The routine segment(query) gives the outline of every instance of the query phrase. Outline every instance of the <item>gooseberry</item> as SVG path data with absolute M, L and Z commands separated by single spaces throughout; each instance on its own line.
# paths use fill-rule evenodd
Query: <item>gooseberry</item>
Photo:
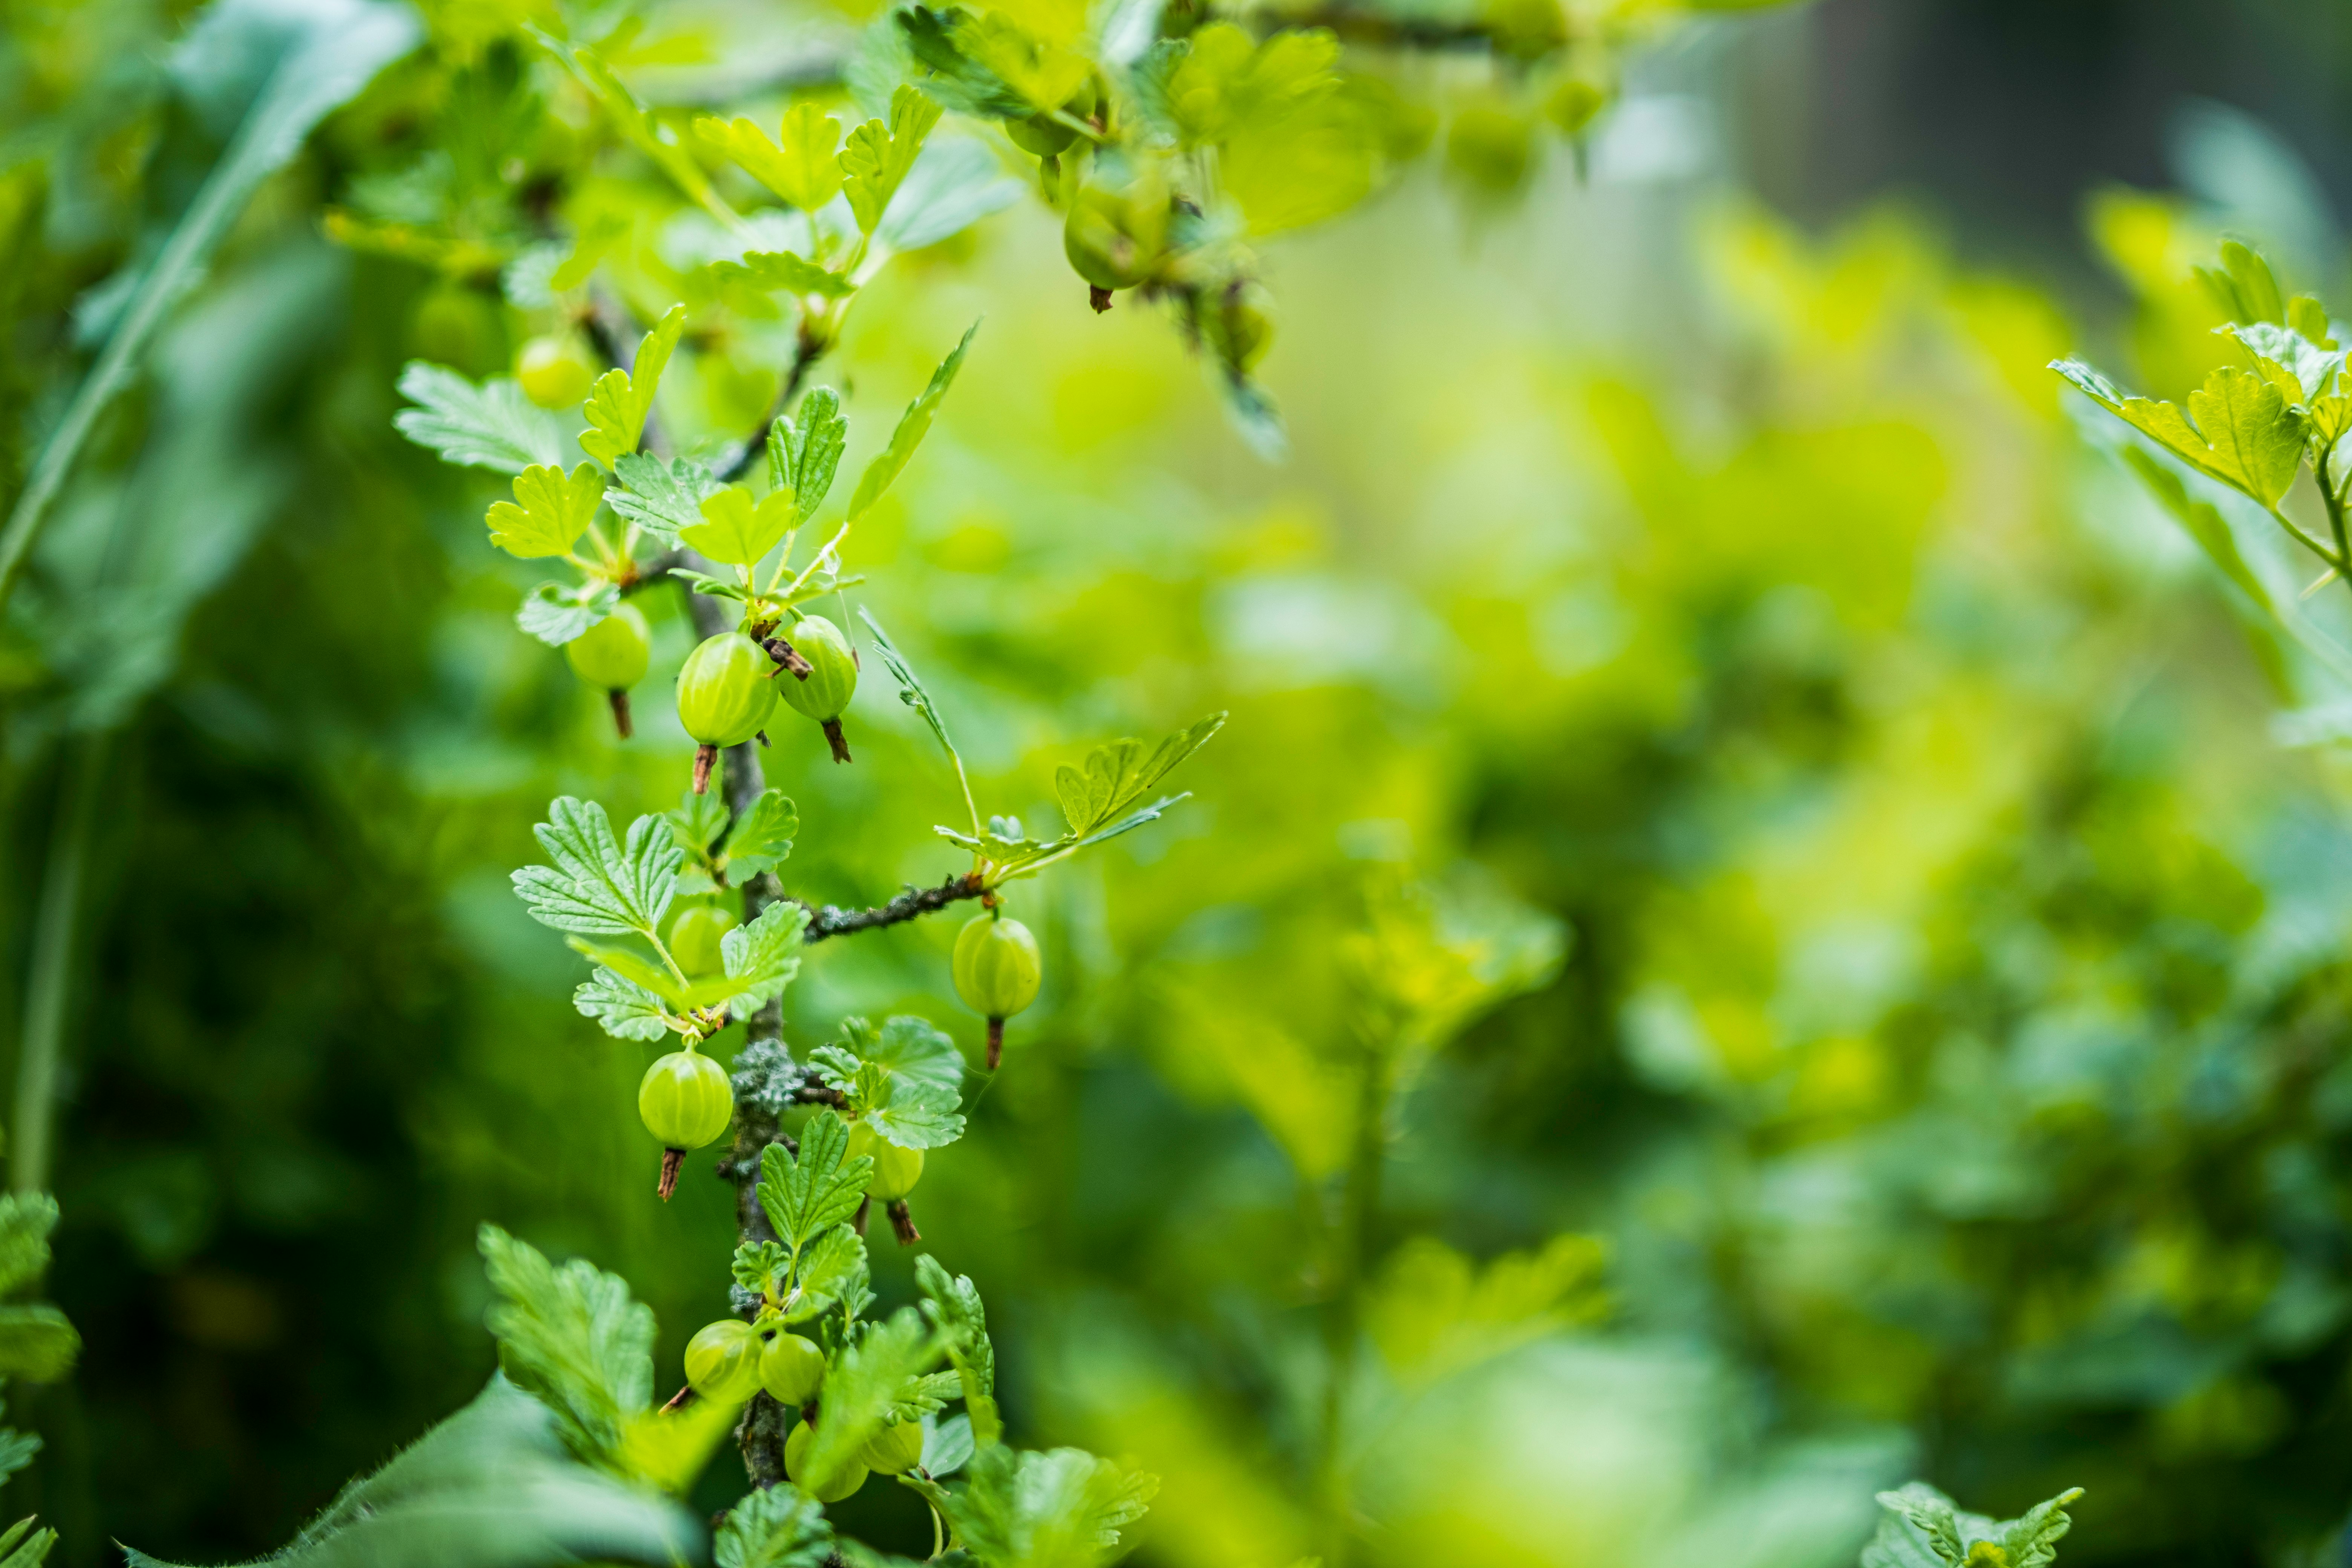
M 851 1125 L 845 1155 L 852 1160 L 864 1155 L 875 1161 L 866 1191 L 870 1197 L 888 1204 L 906 1196 L 921 1177 L 924 1163 L 923 1151 L 901 1147 L 880 1137 L 870 1124 L 862 1121 Z
M 709 637 L 689 654 L 677 679 L 677 712 L 682 725 L 698 745 L 692 784 L 697 794 L 704 793 L 719 748 L 747 742 L 761 730 L 776 705 L 776 688 L 768 677 L 775 667 L 765 649 L 738 631 Z
M 650 633 L 645 617 L 635 606 L 625 602 L 564 647 L 566 659 L 575 675 L 585 684 L 607 692 L 618 734 L 625 740 L 634 733 L 627 690 L 645 676 L 650 658 Z
M 919 1463 L 923 1449 L 923 1434 L 919 1422 L 901 1419 L 898 1424 L 886 1426 L 866 1444 L 857 1457 L 870 1470 L 888 1475 L 903 1474 Z
M 992 911 L 974 917 L 959 933 L 952 958 L 952 978 L 961 999 L 988 1019 L 987 1066 L 992 1071 L 1001 1060 L 1003 1020 L 1031 1005 L 1038 994 L 1042 964 L 1036 941 L 1024 924 Z
M 1098 292 L 1094 301 L 1097 310 L 1108 309 L 1108 292 L 1141 284 L 1155 273 L 1163 256 L 1169 201 L 1164 186 L 1155 179 L 1144 177 L 1123 188 L 1092 183 L 1078 191 L 1065 223 L 1065 251 L 1073 269 Z
M 697 903 L 685 908 L 673 921 L 667 940 L 672 957 L 690 978 L 716 975 L 724 973 L 723 937 L 740 923 L 736 915 L 723 907 Z
M 586 397 L 597 371 L 575 339 L 569 335 L 535 336 L 524 342 L 517 357 L 516 375 L 523 390 L 532 402 L 549 410 L 575 407 Z
M 820 1502 L 833 1503 L 851 1496 L 862 1487 L 870 1472 L 865 1464 L 853 1462 L 836 1474 L 829 1486 L 820 1488 L 810 1486 L 803 1473 L 808 1447 L 813 1439 L 813 1428 L 803 1422 L 795 1426 L 785 1445 L 785 1467 L 788 1479 Z
M 1042 158 L 1056 155 L 1067 148 L 1076 138 L 1077 132 L 1048 113 L 1041 112 L 1023 120 L 1007 122 L 1007 133 L 1018 147 Z M 1063 112 L 1084 121 L 1093 115 L 1097 103 L 1097 92 L 1091 77 L 1061 106 Z
M 808 673 L 793 678 L 777 677 L 772 683 L 786 704 L 821 724 L 836 763 L 848 763 L 851 757 L 839 721 L 856 689 L 858 669 L 855 652 L 844 633 L 827 618 L 812 615 L 803 616 L 789 628 L 788 641 L 808 666 Z
M 658 1194 L 667 1202 L 674 1190 L 677 1173 L 686 1152 L 709 1143 L 726 1131 L 733 1114 L 732 1092 L 726 1071 L 714 1059 L 691 1050 L 679 1050 L 656 1058 L 641 1081 L 638 1102 L 642 1122 L 665 1149 Z
M 815 1395 L 822 1383 L 826 1362 L 821 1350 L 810 1339 L 787 1331 L 779 1331 L 768 1342 L 758 1362 L 757 1381 L 774 1399 L 790 1407 L 799 1407 Z
M 760 1339 L 751 1325 L 739 1319 L 723 1319 L 706 1325 L 692 1336 L 686 1349 L 684 1360 L 687 1381 L 701 1396 L 723 1403 L 739 1403 L 749 1398 L 761 1383 L 761 1365 Z

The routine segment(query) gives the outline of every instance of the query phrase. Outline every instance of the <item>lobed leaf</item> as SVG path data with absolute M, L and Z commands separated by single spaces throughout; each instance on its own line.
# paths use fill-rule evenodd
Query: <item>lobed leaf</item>
M 793 489 L 801 516 L 813 517 L 831 488 L 845 442 L 848 422 L 840 411 L 839 396 L 830 388 L 819 386 L 803 395 L 795 416 L 777 419 L 771 426 L 769 450 L 771 487 Z
M 551 647 L 564 646 L 612 614 L 621 601 L 617 586 L 608 579 L 599 578 L 581 584 L 541 583 L 527 594 L 519 606 L 516 618 L 519 629 Z
M 847 177 L 844 189 L 861 233 L 874 234 L 891 200 L 913 167 L 927 137 L 941 118 L 943 109 L 910 85 L 899 85 L 893 93 L 887 123 L 873 119 L 853 131 L 838 162 Z
M 499 377 L 478 385 L 453 369 L 413 360 L 404 369 L 396 389 L 418 407 L 402 409 L 393 416 L 394 427 L 409 440 L 435 450 L 447 462 L 517 474 L 532 466 L 562 466 L 562 430 L 552 415 L 532 404 L 514 379 Z
M 748 805 L 727 836 L 722 864 L 729 878 L 739 886 L 751 878 L 773 868 L 790 855 L 800 824 L 794 802 L 776 788 L 767 789 Z
M 780 1239 L 797 1255 L 820 1233 L 851 1217 L 860 1204 L 874 1164 L 868 1157 L 846 1158 L 847 1131 L 837 1117 L 822 1110 L 810 1118 L 801 1135 L 797 1155 L 787 1152 L 781 1144 L 769 1144 L 762 1152 L 757 1195 Z
M 2279 385 L 2260 373 L 2225 366 L 2210 373 L 2202 387 L 2189 395 L 2187 412 L 2173 404 L 2126 396 L 2080 361 L 2055 360 L 2050 367 L 2095 401 L 2199 469 L 2234 487 L 2267 507 L 2273 507 L 2294 482 L 2310 435 L 2307 417 L 2294 407 Z
M 1003 1426 L 993 1396 L 994 1367 L 992 1344 L 987 1332 L 984 1306 L 970 1277 L 951 1275 L 928 1252 L 915 1259 L 915 1278 L 926 1317 L 942 1332 L 948 1359 L 958 1373 L 974 1437 L 983 1447 L 1000 1442 Z
M 636 934 L 652 940 L 674 893 L 676 875 L 684 857 L 662 818 L 646 815 L 631 824 L 625 845 L 616 840 L 603 805 L 566 796 L 551 803 L 550 821 L 535 826 L 534 834 L 555 865 L 526 867 L 512 873 L 512 882 L 534 918 L 555 929 L 587 934 Z
M 498 1341 L 500 1367 L 509 1380 L 551 1409 L 562 1442 L 583 1461 L 615 1470 L 625 1423 L 652 1402 L 655 1321 L 651 1309 L 633 1300 L 625 1281 L 579 1258 L 557 1267 L 543 1255 L 493 1225 L 484 1224 L 478 1240 L 497 1300 L 485 1317 Z
M 1098 748 L 1087 758 L 1082 769 L 1063 765 L 1055 775 L 1056 795 L 1072 836 L 1083 838 L 1112 823 L 1161 778 L 1209 740 L 1223 724 L 1226 715 L 1220 711 L 1167 738 L 1148 752 L 1141 741 L 1128 737 Z M 1115 831 L 1125 831 L 1152 818 L 1149 815 L 1118 826 Z M 1147 808 L 1154 816 L 1160 807 Z
M 619 485 L 604 491 L 604 500 L 620 515 L 669 543 L 676 543 L 680 531 L 702 521 L 701 500 L 723 488 L 705 466 L 685 458 L 675 458 L 666 465 L 658 458 L 638 453 L 624 453 L 613 465 Z
M 48 1239 L 58 1223 L 58 1210 L 55 1198 L 48 1194 L 34 1192 L 0 1194 L 0 1295 L 12 1293 L 38 1279 L 49 1266 L 51 1253 Z
M 649 1042 L 662 1040 L 671 1028 L 662 997 L 606 967 L 598 967 L 590 979 L 575 988 L 572 999 L 576 1011 L 596 1022 L 604 1032 L 618 1038 Z
M 971 1461 L 965 1481 L 953 1487 L 918 1482 L 916 1488 L 940 1510 L 975 1561 L 985 1568 L 1091 1568 L 1106 1561 L 1120 1542 L 1120 1531 L 1143 1515 L 1158 1487 L 1157 1477 L 1127 1471 L 1116 1463 L 1074 1448 L 1025 1453 L 999 1445 L 982 1448 Z
M 713 1550 L 718 1568 L 819 1568 L 833 1552 L 834 1536 L 820 1504 L 785 1481 L 754 1490 L 729 1510 L 714 1538 Z
M 842 163 L 836 153 L 841 134 L 841 122 L 825 115 L 815 104 L 803 102 L 790 110 L 781 120 L 781 143 L 772 141 L 761 127 L 745 116 L 728 121 L 710 117 L 698 119 L 693 127 L 698 137 L 724 153 L 785 202 L 809 213 L 825 206 L 843 188 Z
M 679 540 L 717 563 L 754 566 L 786 538 L 797 520 L 793 490 L 776 488 L 754 503 L 748 490 L 737 486 L 726 486 L 705 497 L 700 503 L 700 521 L 679 531 Z
M 724 934 L 720 945 L 726 971 L 722 985 L 730 1009 L 741 1014 L 779 997 L 798 972 L 804 932 L 811 918 L 808 909 L 795 901 L 778 900 L 769 904 L 753 921 Z
M 614 468 L 618 458 L 636 451 L 664 370 L 685 326 L 686 307 L 676 304 L 640 342 L 631 370 L 608 370 L 595 384 L 585 407 L 590 429 L 580 437 L 581 448 L 609 468 Z
M 818 1401 L 821 1413 L 803 1458 L 802 1474 L 811 1489 L 820 1490 L 856 1464 L 859 1450 L 887 1425 L 912 1383 L 939 1361 L 943 1348 L 940 1336 L 910 1307 L 869 1328 L 861 1339 L 837 1352 L 829 1361 Z
M 980 323 L 976 321 L 934 373 L 925 389 L 906 409 L 884 449 L 869 462 L 853 493 L 847 514 L 853 520 L 864 515 L 888 488 L 908 462 L 934 420 L 939 407 L 954 380 Z
M 495 501 L 485 518 L 492 544 L 520 560 L 565 555 L 592 521 L 602 500 L 604 488 L 601 472 L 593 463 L 583 461 L 567 476 L 559 466 L 535 465 L 523 470 L 513 481 L 514 501 Z
M 858 287 L 849 279 L 791 251 L 744 252 L 739 260 L 721 260 L 712 264 L 710 271 L 723 280 L 741 280 L 761 289 L 802 295 L 818 295 L 831 299 L 844 298 Z
M 787 1322 L 803 1322 L 817 1316 L 844 1296 L 863 1291 L 870 1278 L 870 1266 L 864 1238 L 849 1225 L 837 1225 L 821 1234 L 800 1260 L 793 1282 L 793 1294 L 784 1315 Z

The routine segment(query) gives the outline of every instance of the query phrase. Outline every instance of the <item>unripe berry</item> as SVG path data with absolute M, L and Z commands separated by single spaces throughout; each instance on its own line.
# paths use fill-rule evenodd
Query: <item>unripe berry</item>
M 724 907 L 698 904 L 687 907 L 674 920 L 667 939 L 671 956 L 689 977 L 715 976 L 724 972 L 722 938 L 740 923 L 737 917 Z
M 727 1131 L 733 1115 L 732 1095 L 727 1073 L 714 1059 L 690 1050 L 679 1050 L 656 1058 L 641 1081 L 638 1102 L 642 1121 L 665 1149 L 659 1194 L 666 1202 L 674 1189 L 677 1170 L 685 1152 L 713 1142 Z
M 772 679 L 782 700 L 801 714 L 817 721 L 824 730 L 836 763 L 851 760 L 839 721 L 856 688 L 858 670 L 856 656 L 847 637 L 827 618 L 812 615 L 803 616 L 786 630 L 786 638 L 810 668 L 805 677 L 784 672 Z
M 1065 224 L 1065 253 L 1077 275 L 1105 292 L 1133 287 L 1150 279 L 1162 260 L 1168 214 L 1166 190 L 1159 181 L 1146 177 L 1123 189 L 1093 183 L 1081 189 L 1074 200 Z M 1097 302 L 1097 309 L 1108 309 L 1106 300 Z
M 758 1363 L 758 1381 L 770 1395 L 789 1407 L 798 1408 L 815 1395 L 821 1386 L 825 1366 L 824 1357 L 818 1346 L 805 1337 L 782 1331 L 768 1342 Z
M 960 997 L 989 1021 L 987 1065 L 992 1071 L 1000 1064 L 1003 1020 L 1031 1005 L 1038 993 L 1042 969 L 1037 943 L 1029 930 L 1020 922 L 992 912 L 974 917 L 959 933 L 952 959 L 952 975 Z
M 696 1332 L 687 1346 L 684 1361 L 687 1382 L 703 1397 L 724 1403 L 739 1403 L 749 1398 L 761 1383 L 761 1342 L 751 1325 L 738 1319 L 725 1319 L 709 1323 Z
M 1039 157 L 1054 156 L 1066 149 L 1076 137 L 1076 131 L 1043 112 L 1006 124 L 1007 132 L 1016 145 Z M 1098 100 L 1095 83 L 1091 77 L 1062 106 L 1064 111 L 1083 121 L 1093 115 Z
M 564 646 L 565 657 L 574 674 L 584 683 L 608 693 L 618 733 L 625 740 L 634 733 L 626 691 L 646 675 L 650 655 L 650 632 L 644 616 L 635 605 L 624 602 L 612 613 Z
M 878 1432 L 860 1451 L 859 1459 L 873 1471 L 888 1475 L 900 1475 L 914 1468 L 920 1459 L 923 1447 L 923 1435 L 919 1421 L 902 1420 Z
M 880 1137 L 869 1124 L 862 1121 L 851 1126 L 845 1156 L 851 1160 L 864 1155 L 874 1160 L 874 1168 L 866 1190 L 870 1197 L 887 1204 L 905 1197 L 920 1179 L 924 1164 L 923 1151 L 902 1148 Z
M 677 712 L 682 725 L 698 745 L 694 781 L 695 793 L 704 793 L 718 749 L 749 741 L 764 727 L 776 704 L 776 689 L 768 676 L 776 668 L 765 650 L 738 631 L 708 637 L 688 655 L 677 679 Z
M 562 409 L 577 406 L 587 396 L 596 372 L 577 342 L 567 335 L 541 335 L 526 341 L 517 357 L 516 375 L 528 398 L 543 408 Z
M 785 1450 L 786 1477 L 796 1486 L 823 1503 L 833 1503 L 851 1496 L 862 1487 L 869 1473 L 867 1466 L 854 1462 L 840 1471 L 828 1486 L 821 1489 L 810 1487 L 804 1473 L 804 1463 L 809 1444 L 813 1439 L 813 1428 L 803 1423 L 796 1425 L 787 1440 Z
M 419 299 L 410 322 L 410 345 L 416 357 L 457 368 L 476 376 L 491 373 L 506 362 L 505 330 L 499 305 L 481 290 L 453 283 L 435 288 Z

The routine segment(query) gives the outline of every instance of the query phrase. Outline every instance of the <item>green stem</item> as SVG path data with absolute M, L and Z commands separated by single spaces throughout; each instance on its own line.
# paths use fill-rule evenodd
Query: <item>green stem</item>
M 1342 1460 L 1346 1394 L 1354 1378 L 1362 1328 L 1362 1289 L 1374 1242 L 1385 1153 L 1386 1124 L 1393 1087 L 1391 1054 L 1377 1044 L 1364 1052 L 1352 1144 L 1340 1197 L 1340 1212 L 1330 1237 L 1330 1279 L 1326 1317 L 1326 1336 L 1328 1373 L 1323 1398 L 1320 1464 L 1318 1489 L 1325 1540 L 1324 1568 L 1344 1568 L 1349 1545 L 1349 1498 Z
M 75 931 L 79 921 L 109 737 L 101 731 L 79 740 L 68 763 L 58 823 L 41 885 L 20 1044 L 10 1176 L 11 1188 L 19 1194 L 45 1190 L 48 1183 L 58 1069 L 68 1007 Z
M 2348 542 L 2344 503 L 2331 475 L 2332 452 L 2322 452 L 2315 465 L 2315 477 L 2318 484 L 2336 549 L 2335 566 L 2352 583 L 2352 542 Z

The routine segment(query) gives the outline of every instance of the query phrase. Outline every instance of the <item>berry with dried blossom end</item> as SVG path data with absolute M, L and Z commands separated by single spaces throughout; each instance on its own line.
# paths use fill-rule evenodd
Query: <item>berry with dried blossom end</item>
M 684 1362 L 687 1382 L 699 1394 L 719 1403 L 738 1403 L 747 1399 L 761 1384 L 761 1342 L 752 1326 L 740 1319 L 719 1319 L 698 1331 L 686 1348 Z
M 992 910 L 969 921 L 958 936 L 952 961 L 953 980 L 961 999 L 989 1020 L 987 1067 L 994 1070 L 1001 1059 L 1003 1021 L 1031 1005 L 1038 994 L 1042 970 L 1038 947 L 1033 933 L 1021 922 Z
M 793 649 L 809 667 L 805 677 L 788 673 L 777 676 L 774 683 L 783 701 L 798 712 L 821 723 L 837 763 L 852 760 L 839 722 L 856 688 L 858 670 L 856 658 L 847 637 L 829 619 L 813 615 L 803 616 L 790 628 L 789 638 Z

